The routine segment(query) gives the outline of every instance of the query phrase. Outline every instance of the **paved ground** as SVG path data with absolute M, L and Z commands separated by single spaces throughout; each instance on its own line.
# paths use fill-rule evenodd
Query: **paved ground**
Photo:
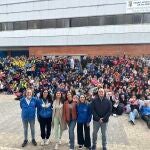
M 128 118 L 127 114 L 119 117 L 112 117 L 110 118 L 110 122 L 108 128 L 108 149 L 111 150 L 150 150 L 150 131 L 142 120 L 137 120 L 136 125 L 134 126 L 128 123 Z M 14 100 L 14 96 L 0 95 L 0 150 L 18 150 L 22 149 L 21 146 L 23 139 L 23 130 L 21 121 L 20 117 L 20 113 L 19 102 Z M 52 132 L 51 139 L 51 143 L 47 146 L 40 146 L 40 138 L 39 125 L 37 121 L 36 124 L 36 134 L 38 145 L 37 147 L 32 146 L 31 142 L 26 148 L 23 149 L 28 150 L 53 150 L 54 148 L 54 137 Z M 60 150 L 67 150 L 68 148 L 67 144 L 68 140 L 68 135 L 66 131 L 65 131 L 63 135 L 62 145 L 60 146 Z M 98 141 L 99 145 L 98 146 L 98 150 L 100 150 L 101 141 L 99 136 Z M 91 127 L 91 131 L 92 133 L 92 129 Z

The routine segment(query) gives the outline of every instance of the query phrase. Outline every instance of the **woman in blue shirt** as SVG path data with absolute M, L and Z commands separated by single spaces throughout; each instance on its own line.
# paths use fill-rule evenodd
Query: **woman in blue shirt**
M 51 129 L 52 115 L 52 103 L 53 105 L 52 97 L 48 91 L 49 90 L 45 90 L 41 92 L 40 99 L 38 101 L 37 114 L 40 125 L 41 135 L 42 140 L 41 145 L 48 145 L 49 143 L 49 138 L 51 133 Z
M 90 103 L 89 105 L 86 101 L 86 99 L 85 95 L 81 94 L 80 97 L 79 102 L 77 106 L 77 134 L 79 149 L 82 149 L 83 145 L 84 146 L 88 149 L 90 149 L 91 145 L 90 130 L 90 124 L 92 113 L 91 115 L 91 110 Z M 84 127 L 84 131 L 83 133 L 83 129 Z

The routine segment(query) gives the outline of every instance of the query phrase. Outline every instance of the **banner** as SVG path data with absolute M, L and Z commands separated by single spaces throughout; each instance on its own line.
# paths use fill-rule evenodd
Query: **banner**
M 140 13 L 146 12 L 150 12 L 150 0 L 127 0 L 126 8 L 126 12 L 129 13 L 139 13 L 142 12 Z

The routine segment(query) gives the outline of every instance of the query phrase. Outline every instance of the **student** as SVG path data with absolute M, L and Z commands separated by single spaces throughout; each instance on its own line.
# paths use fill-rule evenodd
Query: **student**
M 51 133 L 51 129 L 52 115 L 52 98 L 49 92 L 47 91 L 49 90 L 45 90 L 41 92 L 40 99 L 38 101 L 38 108 L 37 106 L 38 110 L 37 108 L 38 115 L 38 119 L 40 124 L 41 136 L 42 140 L 41 145 L 48 145 L 49 143 L 49 138 Z
M 141 114 L 141 118 L 146 122 L 149 129 L 150 129 L 150 101 L 146 100 L 148 101 L 145 100 L 144 105 L 142 106 L 140 110 Z
M 56 91 L 55 95 L 54 95 L 53 110 L 53 116 L 52 118 L 54 126 L 55 140 L 55 150 L 59 149 L 58 148 L 58 144 L 59 145 L 61 144 L 61 140 L 63 131 L 64 130 L 67 128 L 65 123 L 63 119 L 63 106 L 62 93 L 60 91 Z
M 37 142 L 35 140 L 35 118 L 37 103 L 36 99 L 33 97 L 32 96 L 32 88 L 31 90 L 30 88 L 26 90 L 25 98 L 24 96 L 20 101 L 20 106 L 22 111 L 21 114 L 22 120 L 24 131 L 24 141 L 22 145 L 22 147 L 25 147 L 27 145 L 28 141 L 28 124 L 30 124 L 31 134 L 32 139 L 32 143 L 35 147 L 37 144 Z
M 135 95 L 134 95 L 129 99 L 131 110 L 131 112 L 129 114 L 129 122 L 131 122 L 131 124 L 135 125 L 135 119 L 138 119 L 139 117 L 139 103 Z
M 73 95 L 69 90 L 66 95 L 66 100 L 64 104 L 64 113 L 63 117 L 65 122 L 68 124 L 69 129 L 68 133 L 69 131 L 69 140 L 70 150 L 74 150 L 75 146 L 75 141 L 74 130 L 76 125 L 77 119 L 77 111 L 76 106 L 77 108 L 77 104 L 74 100 L 73 102 Z
M 79 148 L 77 149 L 82 149 L 84 145 L 87 149 L 89 149 L 91 148 L 90 128 L 90 123 L 92 114 L 91 113 L 91 109 L 90 104 L 87 103 L 85 95 L 81 94 L 80 97 L 79 102 L 77 106 L 77 132 L 78 142 Z

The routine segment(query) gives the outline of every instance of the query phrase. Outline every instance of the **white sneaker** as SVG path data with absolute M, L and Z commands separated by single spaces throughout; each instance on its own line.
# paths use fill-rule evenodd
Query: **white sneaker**
M 45 145 L 45 140 L 42 140 L 41 145 L 41 146 Z
M 56 144 L 54 149 L 57 150 L 58 150 L 58 144 Z
M 58 143 L 60 146 L 62 143 L 60 139 Z
M 112 115 L 115 117 L 118 115 L 114 114 Z
M 48 145 L 50 141 L 48 140 L 50 139 L 46 139 L 45 141 L 45 145 Z

